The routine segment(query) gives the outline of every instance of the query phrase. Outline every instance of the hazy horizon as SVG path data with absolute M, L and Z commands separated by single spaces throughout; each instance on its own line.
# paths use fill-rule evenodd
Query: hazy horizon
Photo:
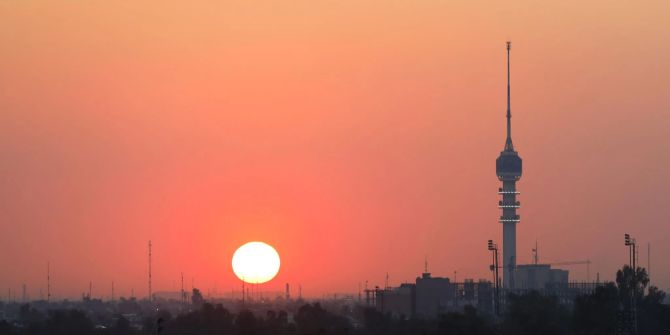
M 278 276 L 263 287 L 272 292 L 300 284 L 305 296 L 357 291 L 359 283 L 382 286 L 387 272 L 392 286 L 412 280 L 423 271 L 425 257 L 434 276 L 490 279 L 488 238 L 502 243 L 495 160 L 503 148 L 505 127 L 505 41 L 511 40 L 512 128 L 515 147 L 524 161 L 524 175 L 518 184 L 521 221 L 517 227 L 518 263 L 529 263 L 536 240 L 541 262 L 591 260 L 591 279 L 613 280 L 615 271 L 629 260 L 622 234 L 631 233 L 640 245 L 639 265 L 647 267 L 647 243 L 652 243 L 651 283 L 670 292 L 670 271 L 662 257 L 670 253 L 670 226 L 663 221 L 670 217 L 670 136 L 670 51 L 667 1 L 514 1 L 495 3 L 464 1 L 269 1 L 141 2 L 23 1 L 0 2 L 0 246 L 0 297 L 26 284 L 33 299 L 46 289 L 46 266 L 51 262 L 53 295 L 78 298 L 92 280 L 94 297 L 109 296 L 113 280 L 117 296 L 147 296 L 147 241 L 153 241 L 153 291 L 177 288 L 181 273 L 198 288 L 229 292 L 242 286 L 231 270 L 231 255 L 242 243 L 259 240 L 274 246 L 282 259 Z M 571 280 L 586 280 L 585 265 L 569 266 Z

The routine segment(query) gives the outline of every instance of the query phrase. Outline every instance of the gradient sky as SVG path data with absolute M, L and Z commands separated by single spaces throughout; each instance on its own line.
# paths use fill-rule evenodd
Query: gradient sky
M 505 40 L 512 39 L 512 101 L 514 145 L 524 160 L 517 253 L 521 263 L 530 262 L 532 245 L 538 240 L 541 261 L 592 260 L 592 278 L 609 279 L 628 258 L 622 234 L 631 232 L 643 248 L 639 260 L 646 266 L 646 243 L 652 243 L 652 283 L 670 291 L 670 269 L 664 256 L 670 255 L 670 135 L 670 4 L 666 1 L 360 1 L 46 1 L 6 0 L 0 6 L 0 293 L 26 285 L 32 298 L 46 287 L 46 264 L 51 261 L 55 297 L 78 297 L 93 281 L 93 296 L 109 296 L 112 280 L 118 295 L 147 295 L 147 240 L 154 242 L 154 291 L 177 289 L 180 273 L 204 290 L 232 291 L 240 286 L 229 265 L 235 248 L 248 241 L 259 239 L 275 246 L 283 259 L 279 276 L 265 288 L 280 290 L 285 282 L 302 285 L 304 295 L 356 291 L 359 282 L 382 285 L 387 271 L 392 285 L 413 280 L 422 271 L 425 256 L 434 275 L 490 279 L 487 239 L 501 240 L 495 160 L 504 144 L 505 82 Z M 585 280 L 585 266 L 574 266 L 570 278 Z

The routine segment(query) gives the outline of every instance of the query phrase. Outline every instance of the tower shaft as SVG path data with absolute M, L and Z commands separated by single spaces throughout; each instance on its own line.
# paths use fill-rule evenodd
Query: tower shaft
M 517 193 L 515 180 L 503 180 L 503 187 L 500 192 L 502 196 L 502 201 L 498 204 L 502 211 L 502 215 L 499 220 L 503 225 L 503 255 L 502 259 L 503 275 L 503 286 L 506 290 L 515 288 L 514 281 L 514 272 L 516 265 L 516 225 L 519 220 L 519 216 L 516 211 L 520 204 L 516 199 Z

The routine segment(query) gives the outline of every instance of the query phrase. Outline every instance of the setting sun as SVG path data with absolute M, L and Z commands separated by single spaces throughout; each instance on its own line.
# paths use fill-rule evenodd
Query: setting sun
M 278 272 L 280 267 L 280 260 L 279 255 L 273 247 L 263 242 L 248 242 L 237 249 L 234 254 L 232 260 L 232 267 L 234 272 L 237 277 L 245 282 L 250 283 L 258 284 L 267 282 L 274 278 Z

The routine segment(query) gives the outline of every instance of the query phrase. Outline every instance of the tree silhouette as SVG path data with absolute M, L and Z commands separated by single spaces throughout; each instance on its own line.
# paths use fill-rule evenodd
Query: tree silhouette
M 199 289 L 195 288 L 193 288 L 192 292 L 192 296 L 191 298 L 193 307 L 196 309 L 198 309 L 203 305 L 204 301 L 204 299 Z
M 46 321 L 46 330 L 48 335 L 68 335 L 75 334 L 82 335 L 93 334 L 93 325 L 90 319 L 82 311 L 76 310 L 57 310 L 49 312 L 49 317 Z
M 603 286 L 597 287 L 593 293 L 588 295 L 581 295 L 576 298 L 573 313 L 573 322 L 576 334 L 603 335 L 613 334 L 616 330 L 617 318 L 617 313 L 619 309 L 620 298 L 617 286 L 613 283 L 608 283 Z
M 461 335 L 483 335 L 494 334 L 493 326 L 485 319 L 479 316 L 476 309 L 471 306 L 465 306 L 463 313 L 458 313 L 452 312 L 441 316 L 438 323 L 438 334 Z
M 111 329 L 111 333 L 114 335 L 130 335 L 135 333 L 134 329 L 132 328 L 129 320 L 122 316 L 119 316 L 113 327 Z
M 559 304 L 556 296 L 546 296 L 542 295 L 536 291 L 531 291 L 530 293 L 522 295 L 511 294 L 507 297 L 508 301 L 508 305 L 501 327 L 503 334 L 518 335 L 528 334 L 557 335 L 565 334 L 569 332 L 570 317 L 565 307 Z
M 312 304 L 307 304 L 300 307 L 295 317 L 296 326 L 299 334 L 306 335 L 331 334 L 345 334 L 349 333 L 349 323 L 343 317 L 335 315 L 323 309 L 319 303 Z
M 616 283 L 619 291 L 619 295 L 622 303 L 626 308 L 630 307 L 631 301 L 631 295 L 633 294 L 636 301 L 638 301 L 643 298 L 645 290 L 649 282 L 649 278 L 646 269 L 638 267 L 634 270 L 626 264 L 622 269 L 618 270 L 616 274 Z

